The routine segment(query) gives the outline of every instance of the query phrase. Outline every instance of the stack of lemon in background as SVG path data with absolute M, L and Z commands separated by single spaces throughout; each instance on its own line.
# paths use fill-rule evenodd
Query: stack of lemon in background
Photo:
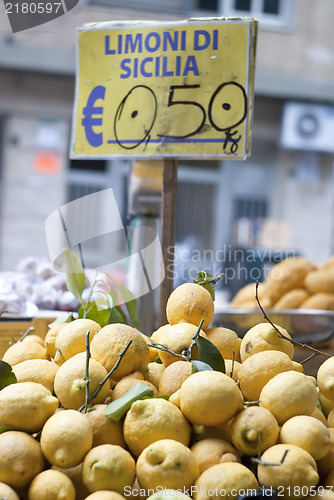
M 274 265 L 269 271 L 264 280 L 259 287 L 259 295 L 262 306 L 267 309 L 271 308 L 277 310 L 293 309 L 312 310 L 334 310 L 334 256 L 332 256 L 320 266 L 316 266 L 313 262 L 302 256 L 294 256 L 285 259 Z M 248 283 L 239 290 L 231 300 L 231 307 L 237 309 L 257 309 L 258 305 L 254 295 L 254 283 Z
M 90 319 L 78 319 L 51 327 L 44 340 L 31 335 L 9 347 L 2 359 L 11 366 L 18 382 L 2 387 L 0 394 L 0 498 L 38 500 L 114 500 L 156 497 L 158 492 L 173 495 L 200 500 L 219 497 L 236 498 L 250 490 L 272 488 L 283 498 L 321 497 L 334 498 L 331 489 L 334 485 L 334 358 L 325 359 L 316 377 L 307 375 L 307 367 L 294 361 L 294 346 L 287 330 L 268 322 L 257 324 L 240 339 L 235 332 L 222 327 L 210 328 L 214 313 L 214 304 L 211 294 L 200 285 L 187 283 L 175 289 L 168 300 L 166 312 L 168 323 L 151 334 L 156 347 L 150 346 L 151 341 L 136 329 L 125 324 L 112 324 L 102 327 Z M 198 335 L 212 342 L 225 361 L 225 372 L 191 362 L 201 356 L 194 339 Z M 121 418 L 114 418 L 107 409 L 115 401 L 121 401 L 140 382 L 151 391 L 151 397 L 134 400 Z

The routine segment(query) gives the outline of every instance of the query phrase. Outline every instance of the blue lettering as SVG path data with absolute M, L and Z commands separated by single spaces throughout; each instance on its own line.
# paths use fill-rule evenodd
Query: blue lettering
M 155 76 L 160 76 L 160 57 L 157 57 L 155 61 Z
M 131 59 L 124 59 L 123 61 L 122 59 L 120 66 L 121 66 L 121 70 L 125 72 L 126 73 L 121 73 L 120 78 L 124 79 L 130 77 L 131 75 L 131 68 L 127 65 L 130 65 L 131 61 Z
M 136 59 L 138 58 L 134 59 L 134 65 L 133 74 L 134 78 L 137 78 L 138 76 L 138 59 Z
M 172 33 L 171 33 L 167 31 L 163 33 L 163 51 L 167 51 L 168 49 L 168 43 L 172 51 L 174 51 L 178 50 L 178 43 L 179 33 L 180 32 L 176 31 L 173 32 L 174 38 L 172 38 Z
M 130 34 L 126 34 L 125 39 L 125 48 L 124 52 L 129 54 L 129 52 L 133 53 L 137 50 L 140 54 L 142 51 L 142 33 L 138 33 L 133 40 L 133 36 Z M 138 50 L 137 48 L 138 45 Z
M 122 54 L 122 35 L 118 35 L 118 54 Z
M 140 67 L 140 71 L 142 75 L 142 76 L 147 77 L 152 77 L 153 75 L 153 73 L 151 72 L 147 72 L 145 68 L 146 63 L 151 62 L 153 62 L 153 58 L 151 57 L 147 57 L 146 59 L 145 57 L 141 63 Z
M 180 76 L 181 74 L 181 56 L 177 55 L 179 56 L 176 56 L 176 69 L 175 74 L 176 76 Z
M 207 48 L 209 46 L 211 37 L 209 33 L 205 30 L 195 30 L 194 33 L 194 50 L 203 50 Z M 201 38 L 204 37 L 204 40 L 201 44 Z
M 105 55 L 114 54 L 117 52 L 113 49 L 110 49 L 110 37 L 111 36 L 107 35 L 105 37 Z
M 213 50 L 218 50 L 218 30 L 216 29 L 214 30 L 213 31 Z
M 150 32 L 145 39 L 145 49 L 150 52 L 154 52 L 158 50 L 160 46 L 161 42 L 161 40 L 160 35 L 156 32 Z M 152 46 L 150 46 L 150 40 L 152 40 L 153 38 L 154 45 Z
M 91 146 L 96 147 L 102 145 L 103 140 L 103 136 L 102 132 L 97 133 L 93 131 L 93 126 L 101 126 L 103 121 L 103 106 L 95 106 L 96 101 L 99 99 L 104 100 L 106 88 L 103 86 L 96 86 L 91 92 L 88 98 L 86 106 L 83 109 L 83 113 L 84 117 L 82 120 L 82 126 L 84 127 L 87 140 Z
M 199 73 L 196 61 L 195 56 L 188 56 L 184 69 L 183 74 L 183 76 L 187 76 L 189 72 L 193 72 L 197 77 L 199 74 Z
M 174 75 L 173 71 L 168 71 L 167 66 L 168 62 L 168 58 L 167 56 L 163 56 L 162 67 L 162 76 L 174 76 Z

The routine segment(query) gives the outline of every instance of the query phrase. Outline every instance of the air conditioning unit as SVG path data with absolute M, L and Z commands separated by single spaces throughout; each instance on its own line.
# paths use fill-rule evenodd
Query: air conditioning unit
M 288 149 L 305 150 L 334 153 L 334 106 L 330 106 L 295 102 L 286 102 L 284 106 L 283 112 L 281 132 L 281 147 Z

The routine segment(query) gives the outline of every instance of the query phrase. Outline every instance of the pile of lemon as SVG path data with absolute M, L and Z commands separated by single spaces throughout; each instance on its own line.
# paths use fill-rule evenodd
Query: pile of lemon
M 167 323 L 151 335 L 156 347 L 149 346 L 151 341 L 136 329 L 122 324 L 112 324 L 102 327 L 92 320 L 81 319 L 51 327 L 44 340 L 32 335 L 9 346 L 2 359 L 11 366 L 18 382 L 6 386 L 0 392 L 0 498 L 8 500 L 111 500 L 177 497 L 182 499 L 207 500 L 213 498 L 237 498 L 246 493 L 252 494 L 261 487 L 274 491 L 283 498 L 334 498 L 334 358 L 327 359 L 321 366 L 316 378 L 305 374 L 302 365 L 293 361 L 294 347 L 288 332 L 267 322 L 254 326 L 241 338 L 234 332 L 223 327 L 209 328 L 214 314 L 214 301 L 206 289 L 196 284 L 184 284 L 174 290 L 167 303 Z M 186 356 L 203 319 L 201 335 L 217 347 L 225 361 L 226 373 L 209 369 L 198 370 Z M 151 388 L 153 396 L 134 401 L 121 418 L 112 419 L 106 409 L 140 382 Z M 192 360 L 198 359 L 197 345 L 192 346 Z

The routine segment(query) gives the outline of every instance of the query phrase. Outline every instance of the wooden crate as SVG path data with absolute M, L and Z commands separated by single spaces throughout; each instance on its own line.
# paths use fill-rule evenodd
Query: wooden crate
M 24 333 L 31 327 L 34 329 L 31 333 L 36 334 L 43 338 L 44 338 L 49 328 L 48 325 L 52 323 L 56 318 L 56 316 L 52 317 L 46 317 L 42 316 L 27 320 L 23 319 L 16 320 L 8 319 L 0 319 L 0 358 L 2 358 L 5 351 L 13 342 L 13 340 L 19 340 Z

